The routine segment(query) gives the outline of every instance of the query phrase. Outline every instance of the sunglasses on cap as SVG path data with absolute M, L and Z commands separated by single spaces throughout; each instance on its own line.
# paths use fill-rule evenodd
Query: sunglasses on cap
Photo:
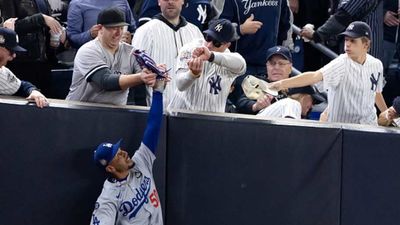
M 222 46 L 223 43 L 216 40 L 210 36 L 208 35 L 206 35 L 205 38 L 206 42 L 213 42 L 211 43 L 215 46 L 214 47 L 218 48 Z

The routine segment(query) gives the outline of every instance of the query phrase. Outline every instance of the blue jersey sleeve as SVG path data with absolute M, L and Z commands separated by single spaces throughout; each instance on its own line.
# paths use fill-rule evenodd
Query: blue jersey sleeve
M 149 114 L 147 124 L 147 126 L 144 133 L 143 142 L 154 154 L 157 146 L 159 137 L 162 119 L 163 109 L 163 100 L 162 93 L 158 92 L 154 91 L 156 92 L 153 92 L 152 103 Z

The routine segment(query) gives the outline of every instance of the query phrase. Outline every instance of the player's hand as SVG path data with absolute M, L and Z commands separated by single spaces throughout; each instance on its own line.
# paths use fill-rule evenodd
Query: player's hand
M 199 77 L 201 75 L 203 68 L 203 60 L 200 58 L 190 58 L 188 62 L 188 66 L 191 72 L 194 76 Z
M 37 106 L 37 107 L 42 108 L 48 106 L 48 104 L 49 104 L 47 99 L 43 94 L 36 90 L 33 90 L 30 95 L 25 99 L 30 100 L 34 100 Z
M 146 68 L 144 68 L 140 74 L 140 77 L 144 84 L 149 85 L 147 86 L 153 87 L 156 81 L 156 74 L 152 72 Z
M 93 39 L 97 37 L 98 35 L 99 30 L 100 30 L 102 25 L 98 24 L 94 25 L 90 28 L 90 34 Z
M 387 26 L 391 27 L 394 26 L 398 26 L 400 22 L 400 21 L 396 13 L 391 11 L 387 11 L 384 16 L 384 22 Z
M 7 19 L 5 22 L 4 20 L 3 27 L 13 30 L 15 30 L 15 21 L 19 18 L 11 18 Z
M 299 10 L 299 0 L 289 0 L 289 6 L 291 10 L 294 14 L 297 14 Z
M 206 47 L 204 46 L 196 48 L 193 52 L 192 55 L 193 58 L 199 58 L 204 61 L 206 61 L 210 58 L 211 54 L 211 51 Z
M 274 97 L 272 95 L 266 94 L 257 99 L 257 100 L 255 104 L 253 104 L 252 108 L 253 112 L 257 112 L 271 105 L 271 102 Z
M 257 32 L 261 27 L 263 24 L 263 23 L 259 21 L 255 21 L 254 19 L 254 15 L 252 13 L 249 18 L 248 17 L 244 23 L 240 25 L 240 32 L 242 35 L 249 34 L 253 34 Z
M 46 25 L 47 25 L 52 33 L 61 34 L 63 30 L 61 24 L 55 19 L 53 17 L 42 14 L 43 17 Z
M 128 31 L 124 31 L 122 35 L 121 41 L 127 43 L 127 44 L 131 44 L 132 40 L 132 36 L 130 32 Z

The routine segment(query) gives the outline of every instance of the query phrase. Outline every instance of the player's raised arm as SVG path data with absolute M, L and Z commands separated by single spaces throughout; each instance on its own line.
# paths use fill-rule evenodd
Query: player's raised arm
M 158 143 L 160 130 L 161 126 L 163 110 L 163 98 L 162 93 L 165 87 L 165 82 L 168 82 L 167 78 L 163 79 L 157 79 L 153 88 L 152 105 L 151 105 L 148 117 L 147 126 L 144 133 L 143 142 L 154 154 Z

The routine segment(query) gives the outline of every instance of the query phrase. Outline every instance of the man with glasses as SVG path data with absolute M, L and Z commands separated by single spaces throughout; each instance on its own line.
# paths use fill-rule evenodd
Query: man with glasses
M 288 78 L 292 70 L 292 56 L 289 49 L 283 46 L 275 46 L 267 50 L 266 67 L 267 75 L 263 76 L 257 76 L 257 78 L 271 82 L 278 81 L 283 79 Z M 287 97 L 286 92 L 279 92 L 279 95 L 275 97 L 269 94 L 263 95 L 256 100 L 251 99 L 246 96 L 243 91 L 242 82 L 235 85 L 236 89 L 232 91 L 240 94 L 238 99 L 236 102 L 235 106 L 238 113 L 251 114 L 257 114 L 261 110 L 269 106 L 275 101 Z
M 200 111 L 219 112 L 224 112 L 227 98 L 230 91 L 230 87 L 234 79 L 245 72 L 246 68 L 246 63 L 243 57 L 237 53 L 231 53 L 228 49 L 232 41 L 234 41 L 239 37 L 236 33 L 236 27 L 228 20 L 224 19 L 220 19 L 211 22 L 208 29 L 204 31 L 205 39 L 199 39 L 185 45 L 181 49 L 178 58 L 176 80 L 177 87 L 179 91 L 176 91 L 168 108 L 168 110 L 180 109 Z

